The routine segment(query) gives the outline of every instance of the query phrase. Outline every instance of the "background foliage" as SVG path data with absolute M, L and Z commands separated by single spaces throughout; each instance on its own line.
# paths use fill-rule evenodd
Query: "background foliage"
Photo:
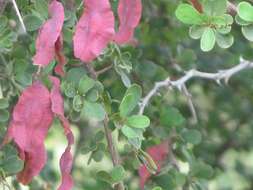
M 117 130 L 117 125 L 122 125 L 119 115 L 127 118 L 128 125 L 131 119 L 128 113 L 134 113 L 138 111 L 136 105 L 141 96 L 145 95 L 153 86 L 156 81 L 163 80 L 169 76 L 175 79 L 184 74 L 176 69 L 175 64 L 180 65 L 184 71 L 193 68 L 208 72 L 215 72 L 220 69 L 229 68 L 239 63 L 240 55 L 249 61 L 253 59 L 251 38 L 253 34 L 250 29 L 253 19 L 241 28 L 242 22 L 232 24 L 232 30 L 228 34 L 234 36 L 233 43 L 229 49 L 223 49 L 216 44 L 210 52 L 203 52 L 211 47 L 203 47 L 198 40 L 191 39 L 189 35 L 189 25 L 184 24 L 177 19 L 175 12 L 179 4 L 187 1 L 171 0 L 144 0 L 143 5 L 143 13 L 141 22 L 134 35 L 138 41 L 136 47 L 129 46 L 119 47 L 112 43 L 101 56 L 92 64 L 97 71 L 109 66 L 111 69 L 98 75 L 99 82 L 92 79 L 83 64 L 73 57 L 72 48 L 72 38 L 75 24 L 82 11 L 81 0 L 76 0 L 73 7 L 64 1 L 66 14 L 64 29 L 64 52 L 68 60 L 66 67 L 67 74 L 62 79 L 62 91 L 65 97 L 65 111 L 72 124 L 76 140 L 73 174 L 75 182 L 75 189 L 100 190 L 112 189 L 110 185 L 123 179 L 126 186 L 131 190 L 139 189 L 138 167 L 140 163 L 133 148 L 126 139 L 134 137 L 143 138 L 142 149 L 158 144 L 164 140 L 170 140 L 170 147 L 169 156 L 163 169 L 158 175 L 152 177 L 146 185 L 146 190 L 158 186 L 166 190 L 171 189 L 199 189 L 240 190 L 253 189 L 253 148 L 253 124 L 252 120 L 253 106 L 253 98 L 252 71 L 244 71 L 232 78 L 228 85 L 199 80 L 193 80 L 188 83 L 188 89 L 191 93 L 198 117 L 199 122 L 195 123 L 188 106 L 186 97 L 176 90 L 163 89 L 158 96 L 154 97 L 146 109 L 144 114 L 149 117 L 142 118 L 142 128 L 146 129 L 142 136 L 138 131 L 132 132 L 128 128 Z M 31 84 L 33 75 L 36 71 L 31 59 L 35 53 L 34 45 L 38 30 L 42 23 L 48 18 L 47 9 L 47 1 L 35 0 L 17 0 L 18 6 L 23 16 L 28 33 L 23 33 L 11 3 L 7 4 L 0 17 L 0 114 L 1 138 L 5 133 L 11 112 L 22 89 Z M 46 142 L 48 153 L 48 162 L 42 173 L 29 185 L 29 189 L 56 189 L 59 179 L 59 170 L 57 162 L 66 142 L 58 127 L 53 127 Z M 0 162 L 2 186 L 7 185 L 16 189 L 24 189 L 17 183 L 13 175 L 22 169 L 22 163 L 19 159 L 13 145 L 9 145 L 0 150 Z M 121 166 L 113 169 L 103 130 L 103 121 L 106 111 L 110 117 L 109 127 L 113 130 L 113 136 L 123 161 Z M 130 84 L 138 84 L 129 89 L 136 91 L 132 111 L 129 102 L 126 91 Z M 51 73 L 55 63 L 53 62 L 44 70 L 44 74 Z M 118 1 L 112 0 L 113 9 L 116 13 Z M 242 1 L 233 1 L 237 4 Z M 57 120 L 54 125 L 59 125 Z

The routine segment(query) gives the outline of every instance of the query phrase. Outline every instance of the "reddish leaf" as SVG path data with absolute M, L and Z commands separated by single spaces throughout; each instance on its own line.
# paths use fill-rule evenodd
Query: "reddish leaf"
M 203 11 L 203 10 L 202 6 L 199 2 L 198 0 L 190 0 L 191 4 L 193 5 L 195 9 L 199 11 L 201 14 Z
M 62 54 L 63 45 L 63 41 L 62 34 L 57 40 L 55 44 L 55 53 L 56 59 L 58 62 L 58 63 L 55 68 L 55 72 L 61 76 L 64 76 L 65 72 L 64 71 L 64 66 L 66 63 L 66 59 L 63 53 Z
M 25 164 L 24 169 L 18 175 L 18 179 L 22 184 L 27 184 L 31 181 L 34 176 L 38 175 L 44 166 L 46 162 L 46 153 L 44 143 L 45 138 L 47 134 L 53 119 L 53 115 L 51 111 L 50 93 L 40 82 L 36 82 L 31 86 L 24 90 L 17 104 L 14 109 L 12 120 L 9 127 L 7 135 L 9 139 L 13 139 L 18 146 L 21 159 L 24 160 Z
M 168 155 L 169 151 L 169 145 L 168 141 L 164 141 L 164 142 L 158 145 L 153 146 L 147 149 L 147 153 L 150 155 L 156 164 L 158 168 L 158 172 L 159 172 L 161 168 L 163 163 L 166 159 Z M 148 170 L 145 165 L 143 165 L 139 168 L 140 184 L 140 188 L 143 190 L 146 182 L 151 176 L 150 172 Z
M 114 16 L 111 10 L 110 4 L 108 0 L 102 0 L 98 1 L 90 0 L 84 0 L 85 9 L 83 14 L 77 24 L 76 29 L 73 40 L 74 46 L 74 53 L 75 57 L 80 59 L 84 62 L 90 62 L 100 55 L 102 51 L 112 39 L 114 35 Z
M 54 0 L 50 3 L 49 8 L 49 14 L 52 15 L 50 19 L 46 21 L 40 30 L 36 41 L 36 54 L 33 59 L 35 65 L 45 66 L 49 64 L 54 58 L 55 54 L 55 44 L 60 36 L 62 29 L 64 21 L 64 9 L 61 3 L 56 0 Z
M 28 184 L 34 176 L 38 175 L 46 163 L 46 153 L 44 143 L 45 138 L 53 120 L 54 114 L 61 120 L 68 143 L 67 147 L 61 157 L 60 161 L 60 165 L 62 176 L 62 181 L 58 190 L 70 190 L 73 186 L 73 181 L 71 175 L 72 164 L 73 160 L 70 152 L 71 146 L 74 142 L 74 138 L 70 129 L 70 125 L 68 121 L 64 116 L 63 99 L 60 92 L 60 82 L 58 78 L 50 77 L 51 81 L 53 82 L 53 86 L 51 92 L 40 82 L 36 82 L 31 86 L 24 90 L 17 104 L 14 109 L 12 120 L 5 139 L 12 140 L 16 143 L 19 151 L 19 156 L 25 163 L 24 169 L 18 174 L 18 180 L 24 184 Z
M 58 78 L 52 77 L 51 76 L 51 80 L 53 83 L 53 87 L 51 91 L 52 111 L 58 116 L 61 121 L 64 128 L 65 134 L 67 138 L 68 142 L 68 145 L 61 157 L 60 162 L 60 167 L 62 175 L 62 181 L 59 190 L 68 190 L 72 188 L 73 186 L 73 180 L 71 176 L 71 172 L 73 159 L 70 151 L 71 147 L 71 146 L 74 142 L 74 138 L 72 133 L 70 129 L 70 125 L 67 119 L 65 118 L 64 113 L 63 99 L 61 95 L 60 88 L 60 82 Z
M 132 40 L 134 32 L 134 30 L 138 25 L 141 18 L 142 11 L 142 7 L 141 0 L 120 0 L 118 8 L 118 13 L 120 21 L 119 31 L 116 34 L 114 38 L 114 39 L 118 44 L 122 44 L 127 43 Z
M 71 174 L 72 165 L 73 161 L 73 158 L 70 152 L 71 146 L 74 142 L 74 138 L 72 133 L 68 133 L 66 136 L 68 140 L 68 145 L 61 157 L 60 162 L 60 167 L 62 175 L 62 181 L 60 187 L 59 186 L 58 190 L 70 190 L 73 186 L 73 180 L 70 174 Z

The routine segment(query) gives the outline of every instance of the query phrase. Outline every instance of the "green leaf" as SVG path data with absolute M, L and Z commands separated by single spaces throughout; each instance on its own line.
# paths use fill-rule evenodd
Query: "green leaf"
M 123 71 L 119 73 L 122 81 L 125 86 L 125 87 L 129 87 L 131 84 L 131 82 L 128 76 L 125 72 L 123 72 Z
M 125 96 L 124 97 L 121 103 L 119 109 L 120 111 L 120 115 L 123 117 L 125 117 L 131 113 L 131 112 L 137 104 L 135 104 L 136 100 L 135 102 L 134 96 L 133 94 L 129 94 Z
M 167 106 L 162 108 L 160 116 L 160 120 L 161 124 L 167 127 L 179 126 L 183 124 L 185 121 L 185 120 L 181 113 L 180 113 L 178 109 L 171 107 L 167 107 Z
M 76 95 L 76 91 L 74 83 L 65 82 L 65 84 L 64 82 L 62 87 L 64 92 L 64 93 L 67 97 L 72 98 Z
M 92 139 L 89 145 L 90 152 L 91 151 L 95 151 L 97 148 L 97 142 L 96 142 L 93 140 Z
M 194 145 L 196 145 L 200 143 L 202 139 L 202 135 L 201 134 L 198 130 L 192 129 L 188 130 L 184 130 L 182 133 L 182 136 L 186 142 L 190 143 Z
M 221 34 L 227 34 L 231 31 L 232 27 L 231 26 L 227 26 L 225 27 L 224 27 L 217 29 L 217 32 Z
M 87 74 L 86 70 L 82 67 L 81 68 L 77 67 L 79 68 L 73 68 L 69 70 L 66 74 L 66 81 L 71 82 L 75 85 L 78 86 L 79 82 L 83 76 Z
M 84 104 L 82 111 L 82 115 L 87 118 L 90 119 L 94 119 L 98 121 L 102 121 L 105 117 L 105 113 L 106 114 L 104 109 L 102 105 L 101 104 L 87 101 L 85 101 Z
M 140 100 L 142 93 L 141 87 L 135 84 L 132 85 L 132 86 L 128 88 L 119 107 L 120 113 L 121 116 L 124 117 L 128 116 L 134 109 L 138 104 L 138 103 Z
M 20 172 L 23 168 L 24 164 L 22 160 L 18 157 L 18 154 L 16 150 L 13 146 L 9 145 L 6 145 L 1 149 L 0 153 L 2 156 L 0 160 L 0 168 L 4 170 L 6 176 L 18 174 L 16 173 Z
M 23 161 L 17 156 L 9 156 L 5 161 L 3 165 L 1 166 L 0 167 L 4 170 L 6 175 L 12 175 L 16 174 L 22 170 L 24 165 Z
M 71 113 L 70 111 L 70 117 L 71 121 L 77 122 L 80 121 L 81 112 L 72 111 Z
M 228 34 L 226 35 L 221 35 L 223 34 L 216 33 L 216 41 L 218 45 L 222 48 L 228 48 L 232 46 L 234 42 L 234 38 L 233 36 Z
M 137 103 L 138 103 L 142 95 L 142 90 L 140 86 L 136 84 L 134 84 L 130 86 L 127 90 L 125 94 L 125 95 L 129 94 L 133 94 L 135 98 Z
M 14 62 L 14 66 L 13 64 L 14 68 L 13 67 L 15 75 L 15 76 L 24 75 L 25 72 L 28 67 L 28 64 L 26 60 L 20 59 L 15 59 Z M 24 52 L 19 53 L 22 54 L 24 54 Z
M 0 15 L 0 31 L 1 31 L 7 27 L 8 23 L 8 18 L 6 16 Z
M 104 181 L 110 184 L 113 184 L 113 180 L 111 176 L 108 172 L 104 171 L 99 171 L 96 175 L 97 179 Z
M 226 25 L 232 25 L 234 21 L 234 19 L 231 15 L 227 14 L 224 14 L 223 17 L 225 19 L 226 23 Z
M 27 15 L 24 17 L 24 21 L 27 31 L 33 31 L 38 30 L 43 23 L 43 20 L 38 17 L 34 15 Z
M 152 189 L 153 190 L 163 190 L 161 187 L 157 186 Z
M 70 28 L 64 27 L 63 28 L 63 38 L 64 42 L 65 42 L 69 45 L 73 44 L 72 43 L 72 40 L 73 32 Z
M 242 26 L 247 26 L 251 24 L 252 24 L 252 22 L 246 21 L 242 19 L 239 15 L 236 15 L 235 18 L 236 23 Z
M 99 93 L 103 93 L 104 89 L 104 87 L 102 83 L 98 81 L 95 81 L 95 86 L 94 87 Z
M 7 98 L 3 98 L 1 99 L 0 100 L 0 109 L 5 109 L 9 107 L 9 103 Z
M 239 3 L 239 4 L 237 8 L 238 9 L 238 13 L 239 17 L 246 21 L 253 22 L 253 8 L 250 3 L 246 2 L 243 2 Z
M 119 165 L 117 166 L 115 166 L 111 172 L 111 176 L 113 180 L 114 184 L 115 183 L 119 182 L 123 180 L 125 176 L 125 171 L 123 167 L 124 166 Z
M 66 14 L 65 19 L 64 25 L 69 28 L 75 27 L 74 26 L 77 21 L 76 12 L 71 10 L 65 10 L 65 16 Z
M 138 152 L 137 156 L 140 162 L 144 164 L 150 173 L 155 174 L 156 174 L 158 169 L 157 165 L 153 159 L 149 154 L 144 151 L 140 149 Z
M 142 140 L 142 138 L 137 138 L 139 137 L 135 138 L 128 138 L 129 143 L 138 150 L 139 149 L 141 148 Z
M 110 95 L 107 91 L 105 91 L 102 96 L 104 105 L 107 113 L 110 114 L 111 114 L 112 111 L 111 106 L 112 101 Z
M 194 39 L 200 39 L 205 29 L 205 27 L 196 25 L 195 25 L 191 27 L 190 26 L 189 33 L 190 37 Z
M 37 12 L 38 12 L 42 19 L 46 20 L 48 17 L 48 5 L 46 1 L 36 0 L 35 3 L 35 8 Z
M 17 39 L 17 33 L 11 31 L 9 27 L 7 26 L 2 30 L 0 30 L 0 52 L 4 52 L 5 53 L 10 51 L 13 46 L 13 44 Z
M 204 8 L 204 12 L 209 15 L 212 16 L 217 16 L 222 15 L 226 12 L 227 8 L 227 0 L 204 0 L 203 6 Z
M 0 122 L 7 122 L 9 118 L 9 112 L 6 110 L 0 110 Z
M 182 22 L 185 24 L 199 25 L 203 23 L 203 19 L 201 14 L 192 6 L 188 4 L 182 3 L 177 8 L 175 13 L 177 18 Z
M 95 83 L 95 81 L 86 75 L 82 77 L 79 83 L 78 91 L 82 94 L 83 94 L 87 93 L 90 89 L 94 87 Z
M 250 41 L 253 41 L 253 25 L 248 25 L 250 26 L 243 26 L 242 28 L 242 32 L 245 38 Z
M 95 162 L 99 162 L 102 161 L 104 154 L 104 152 L 99 150 L 95 151 L 92 153 L 92 158 Z
M 90 151 L 90 147 L 87 146 L 83 146 L 82 148 L 81 146 L 80 153 L 86 155 L 84 154 L 88 154 L 91 150 Z
M 125 125 L 121 128 L 122 133 L 128 138 L 130 139 L 133 138 L 142 138 L 142 133 L 144 132 L 140 129 L 128 127 L 129 126 Z
M 216 16 L 211 19 L 211 24 L 214 25 L 215 25 L 216 29 L 219 29 L 224 27 L 231 26 L 233 22 L 234 21 L 232 16 L 230 15 L 225 14 L 222 16 Z
M 103 152 L 105 152 L 107 149 L 106 145 L 104 143 L 100 142 L 98 142 L 97 145 L 97 150 L 99 150 Z
M 96 142 L 99 142 L 103 140 L 104 136 L 104 132 L 102 131 L 98 131 L 100 132 L 97 132 L 94 138 Z
M 82 109 L 83 105 L 83 101 L 81 96 L 79 95 L 75 95 L 73 99 L 73 108 L 75 111 L 80 112 Z
M 86 93 L 86 99 L 91 102 L 96 102 L 99 98 L 99 93 L 97 89 L 94 88 L 90 90 Z
M 174 173 L 174 178 L 177 185 L 179 186 L 183 186 L 185 184 L 186 180 L 186 176 L 183 174 L 177 171 Z
M 213 175 L 214 172 L 212 167 L 201 161 L 196 161 L 192 163 L 191 167 L 191 171 L 192 175 L 199 178 L 210 179 Z
M 127 118 L 127 125 L 132 127 L 139 128 L 145 128 L 149 126 L 150 125 L 150 121 L 148 117 L 144 115 L 134 115 Z
M 201 49 L 202 51 L 207 52 L 213 49 L 213 48 L 215 44 L 215 33 L 213 29 L 208 27 L 204 30 L 204 34 L 203 32 L 200 43 Z

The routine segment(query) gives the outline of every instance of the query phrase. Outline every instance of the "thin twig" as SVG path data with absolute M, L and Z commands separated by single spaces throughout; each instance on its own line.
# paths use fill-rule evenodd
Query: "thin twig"
M 12 0 L 12 3 L 16 12 L 16 13 L 21 24 L 21 26 L 23 30 L 24 33 L 28 33 L 27 32 L 23 19 L 19 10 L 17 4 L 15 0 Z
M 201 13 L 203 12 L 203 7 L 202 6 L 198 0 L 189 0 L 189 1 L 195 8 L 195 9 Z
M 96 72 L 92 66 L 91 64 L 84 64 L 84 66 L 90 74 L 93 79 L 96 80 L 97 80 L 97 76 Z
M 2 56 L 4 55 L 0 53 L 0 57 L 1 61 L 0 64 L 1 62 L 5 65 L 7 65 L 8 64 L 4 56 Z
M 107 65 L 103 68 L 97 71 L 96 72 L 97 76 L 98 76 L 106 72 L 112 68 L 113 68 L 113 64 L 109 64 L 111 65 Z
M 119 154 L 118 153 L 115 147 L 113 142 L 112 133 L 109 127 L 108 126 L 109 119 L 107 115 L 106 116 L 104 120 L 104 127 L 107 141 L 109 149 L 110 154 L 111 154 L 113 165 L 116 166 L 120 164 Z M 120 182 L 114 186 L 115 190 L 124 190 L 124 187 L 123 182 Z
M 192 116 L 193 120 L 193 124 L 196 124 L 198 122 L 198 118 L 197 116 L 195 107 L 192 99 L 192 95 L 189 92 L 185 84 L 184 84 L 182 88 L 182 93 L 186 96 L 188 105 L 190 109 Z M 184 72 L 181 66 L 177 64 L 173 59 L 172 61 L 172 65 L 178 72 L 182 73 Z
M 120 164 L 120 160 L 118 152 L 113 141 L 112 133 L 108 125 L 109 121 L 109 118 L 107 114 L 105 116 L 104 122 L 103 120 L 105 133 L 106 134 L 106 138 L 110 154 L 112 159 L 113 165 L 114 166 L 116 166 Z M 97 80 L 97 74 L 95 70 L 94 69 L 91 64 L 85 64 L 85 68 L 87 69 L 91 76 L 94 80 Z M 115 190 L 124 190 L 124 186 L 123 182 L 118 182 L 114 187 Z
M 66 8 L 69 10 L 73 11 L 75 6 L 75 0 L 68 0 L 66 3 Z
M 185 84 L 184 84 L 182 88 L 182 93 L 186 96 L 188 105 L 190 109 L 192 116 L 193 120 L 193 124 L 197 124 L 198 123 L 198 119 L 197 115 L 196 110 L 193 103 L 192 96 L 189 92 Z
M 76 164 L 75 164 L 77 161 L 78 156 L 82 148 L 83 143 L 85 139 L 85 134 L 87 133 L 85 133 L 87 129 L 87 128 L 82 126 L 85 124 L 78 122 L 74 124 L 76 125 L 79 132 L 79 135 L 77 141 L 75 150 L 73 156 L 73 165 L 72 172 L 75 171 Z
M 109 150 L 111 155 L 113 155 L 112 158 L 113 165 L 115 166 L 119 164 L 119 157 L 118 153 L 117 153 L 115 148 L 113 144 L 113 141 L 111 133 L 112 133 L 109 127 L 108 126 L 109 119 L 107 115 L 103 122 L 104 124 L 105 131 L 106 137 L 108 144 Z
M 229 13 L 235 15 L 237 13 L 237 9 L 236 5 L 228 1 L 227 4 L 227 9 Z
M 139 114 L 143 114 L 145 108 L 148 104 L 149 103 L 151 98 L 156 95 L 159 90 L 164 87 L 174 87 L 180 90 L 181 92 L 183 85 L 185 85 L 190 79 L 195 78 L 200 78 L 204 79 L 213 80 L 220 84 L 223 79 L 226 84 L 227 84 L 230 78 L 231 77 L 235 74 L 243 70 L 253 68 L 253 62 L 251 62 L 241 59 L 239 64 L 229 69 L 223 70 L 221 70 L 215 73 L 211 73 L 203 72 L 193 69 L 185 73 L 185 75 L 177 80 L 171 80 L 170 77 L 169 77 L 162 81 L 156 82 L 154 87 L 151 90 L 143 99 L 140 105 Z
M 3 97 L 3 93 L 1 83 L 0 84 L 0 99 L 4 98 Z

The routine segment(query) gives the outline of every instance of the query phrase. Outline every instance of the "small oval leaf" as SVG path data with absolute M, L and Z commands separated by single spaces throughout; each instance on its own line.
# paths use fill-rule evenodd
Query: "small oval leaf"
M 203 35 L 202 35 L 200 44 L 201 48 L 202 51 L 207 52 L 213 49 L 213 48 L 215 44 L 215 33 L 213 29 L 208 27 L 204 30 L 204 31 Z

